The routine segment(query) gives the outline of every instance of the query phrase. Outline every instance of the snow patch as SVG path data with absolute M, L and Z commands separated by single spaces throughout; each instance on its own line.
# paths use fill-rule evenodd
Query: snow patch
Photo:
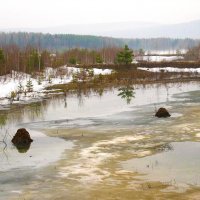
M 19 92 L 19 84 L 24 90 L 28 90 L 26 86 L 29 79 L 32 83 L 33 87 L 33 92 L 27 92 L 25 93 L 23 92 L 18 95 L 19 99 L 12 102 L 15 103 L 19 103 L 33 101 L 41 100 L 46 94 L 45 93 L 45 89 L 46 87 L 58 84 L 64 84 L 68 83 L 72 81 L 72 76 L 74 72 L 80 72 L 80 68 L 62 66 L 62 67 L 54 69 L 49 67 L 45 68 L 43 74 L 33 77 L 30 75 L 25 73 L 13 71 L 12 72 L 11 74 L 3 75 L 5 76 L 0 76 L 0 103 L 1 105 L 5 105 L 10 103 L 11 93 L 13 92 L 17 93 L 18 90 Z M 108 69 L 103 70 L 101 69 L 94 68 L 94 75 L 98 75 L 100 74 L 104 75 L 112 73 L 112 70 Z
M 171 62 L 169 61 L 181 60 L 185 58 L 182 56 L 164 56 L 160 55 L 162 56 L 143 56 L 143 59 L 141 60 L 146 61 L 157 62 L 166 61 Z
M 162 72 L 160 71 L 169 72 L 185 72 L 196 73 L 200 73 L 200 68 L 177 68 L 169 67 L 161 68 L 163 67 L 159 68 L 151 68 L 139 67 L 138 69 L 146 71 L 155 72 Z
M 94 75 L 99 75 L 100 74 L 105 75 L 113 73 L 112 72 L 112 70 L 108 69 L 104 69 L 92 68 L 94 72 Z M 76 72 L 81 72 L 79 71 L 83 68 L 70 67 L 67 67 L 68 69 L 71 73 Z

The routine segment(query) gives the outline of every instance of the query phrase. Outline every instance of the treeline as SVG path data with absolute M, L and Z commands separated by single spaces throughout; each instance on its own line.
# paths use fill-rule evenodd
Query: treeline
M 30 46 L 28 46 L 21 48 L 15 45 L 3 45 L 0 49 L 0 75 L 9 74 L 12 70 L 17 71 L 28 73 L 37 72 L 41 71 L 46 67 L 53 67 L 53 68 L 68 64 L 71 65 L 85 64 L 83 65 L 92 64 L 100 64 L 104 63 L 111 64 L 116 62 L 116 58 L 119 52 L 123 50 L 122 48 L 113 47 L 111 48 L 104 48 L 96 50 L 84 49 L 80 49 L 76 48 L 60 52 L 61 51 L 53 52 L 48 50 L 44 50 Z
M 75 35 L 69 34 L 59 34 L 51 35 L 53 34 L 31 33 L 20 32 L 18 33 L 0 33 L 0 45 L 9 45 L 14 44 L 20 47 L 20 48 L 24 48 L 28 46 L 39 47 L 42 49 L 47 49 L 53 51 L 59 51 L 76 48 L 99 49 L 111 47 L 122 47 L 126 44 L 133 49 L 143 49 L 147 51 L 150 50 L 169 50 L 186 49 L 191 48 L 195 46 L 200 43 L 200 40 L 190 39 L 179 39 L 163 38 L 141 39 L 120 39 L 108 37 L 92 36 Z
M 2 47 L 0 50 L 0 75 L 11 73 L 12 70 L 30 73 L 34 71 L 40 71 L 45 65 L 50 63 L 45 63 L 50 61 L 50 56 L 49 52 L 44 50 L 45 51 L 40 52 L 36 49 L 32 47 L 28 46 L 26 48 L 22 49 L 21 49 L 15 45 L 7 45 Z
M 188 50 L 185 56 L 185 60 L 200 61 L 200 45 L 197 46 L 192 48 L 191 48 Z
M 28 45 L 22 48 L 14 44 L 10 45 L 4 45 L 6 44 L 0 46 L 0 75 L 9 74 L 13 70 L 27 73 L 38 72 L 42 71 L 46 67 L 53 67 L 51 68 L 59 67 L 63 65 L 87 65 L 108 64 L 106 65 L 115 64 L 130 64 L 132 61 L 132 57 L 137 56 L 143 56 L 145 51 L 141 50 L 143 49 L 132 51 L 126 44 L 124 48 L 118 47 L 108 47 L 96 49 L 77 48 L 60 51 L 53 51 L 42 49 L 39 44 L 37 47 Z M 188 60 L 200 61 L 200 45 L 190 49 L 185 56 L 185 59 Z

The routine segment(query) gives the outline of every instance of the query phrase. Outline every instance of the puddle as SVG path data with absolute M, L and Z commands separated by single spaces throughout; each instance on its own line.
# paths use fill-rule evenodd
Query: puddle
M 122 163 L 122 168 L 125 170 L 137 172 L 144 175 L 137 177 L 140 179 L 147 181 L 158 181 L 169 184 L 176 187 L 181 186 L 189 187 L 193 185 L 194 186 L 200 186 L 200 155 L 199 157 L 200 149 L 200 142 L 175 142 L 169 144 L 169 148 L 167 148 L 164 152 L 153 155 L 140 158 L 131 159 Z
M 30 148 L 25 151 L 21 151 L 19 150 L 9 142 L 8 143 L 8 147 L 7 145 L 6 149 L 1 148 L 0 155 L 1 160 L 0 171 L 1 172 L 12 170 L 16 170 L 22 168 L 29 167 L 34 168 L 43 167 L 60 159 L 62 153 L 66 149 L 70 149 L 73 147 L 73 143 L 70 141 L 66 141 L 62 139 L 53 137 L 48 137 L 40 132 L 29 130 L 31 134 L 31 136 L 34 141 L 31 143 Z
M 45 173 L 50 170 L 47 170 L 49 166 L 54 165 L 57 161 L 61 159 L 64 152 L 73 148 L 74 144 L 70 141 L 66 141 L 62 139 L 54 137 L 49 137 L 38 131 L 32 130 L 28 130 L 31 135 L 32 139 L 34 140 L 31 144 L 30 148 L 25 151 L 20 151 L 8 141 L 7 146 L 4 150 L 4 147 L 1 143 L 0 154 L 0 198 L 5 200 L 10 198 L 14 194 L 18 196 L 22 194 L 22 190 L 28 182 L 44 177 Z M 46 171 L 42 170 L 47 167 Z

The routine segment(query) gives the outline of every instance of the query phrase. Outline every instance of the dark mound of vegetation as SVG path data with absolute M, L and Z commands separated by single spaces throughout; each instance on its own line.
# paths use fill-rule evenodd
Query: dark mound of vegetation
M 29 149 L 30 145 L 33 141 L 30 136 L 29 132 L 24 128 L 20 128 L 22 129 L 18 129 L 16 134 L 14 136 L 12 140 L 11 140 L 14 145 L 16 146 L 20 153 L 21 152 L 26 152 L 27 149 Z
M 167 110 L 168 109 L 162 108 L 158 108 L 160 109 L 156 112 L 155 116 L 159 118 L 166 118 L 171 116 Z

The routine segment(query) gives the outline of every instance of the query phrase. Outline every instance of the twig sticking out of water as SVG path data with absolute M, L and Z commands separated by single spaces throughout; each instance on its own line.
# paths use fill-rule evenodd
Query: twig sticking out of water
M 154 105 L 154 109 L 155 113 L 157 112 L 157 108 L 155 103 Z
M 4 152 L 7 147 L 7 142 L 6 144 L 7 137 L 9 134 L 8 130 L 7 129 L 3 138 L 4 139 L 0 141 L 0 143 L 3 143 L 4 145 L 3 151 L 4 149 Z

